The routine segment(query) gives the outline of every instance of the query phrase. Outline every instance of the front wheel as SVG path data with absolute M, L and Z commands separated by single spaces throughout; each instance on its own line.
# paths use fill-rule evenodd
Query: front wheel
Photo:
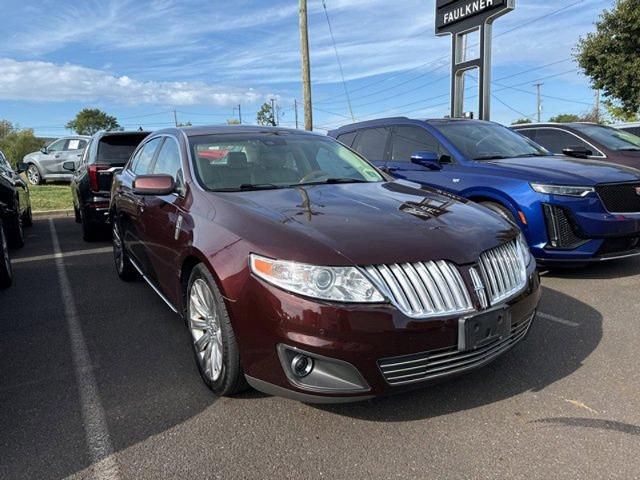
M 232 395 L 246 389 L 247 385 L 241 365 L 239 351 L 235 336 L 223 298 L 213 278 L 204 265 L 199 264 L 193 270 L 190 276 L 186 292 L 187 308 L 187 322 L 191 335 L 194 354 L 199 371 L 206 385 L 218 396 Z
M 37 166 L 33 164 L 29 164 L 27 171 L 27 178 L 30 184 L 33 185 L 38 185 L 42 183 L 43 183 L 42 177 L 39 170 Z
M 23 216 L 22 222 L 24 227 L 31 227 L 33 224 L 33 215 L 31 206 L 30 205 L 28 209 Z
M 6 289 L 11 285 L 12 281 L 12 268 L 9 255 L 8 249 L 8 245 L 1 219 L 0 219 L 0 289 Z
M 114 261 L 118 277 L 122 280 L 128 282 L 132 281 L 138 278 L 138 273 L 133 266 L 125 249 L 120 228 L 117 219 L 113 218 L 113 223 L 112 232 Z

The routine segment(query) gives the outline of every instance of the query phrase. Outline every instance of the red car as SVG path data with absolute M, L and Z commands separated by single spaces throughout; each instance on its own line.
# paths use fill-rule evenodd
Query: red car
M 116 271 L 124 281 L 141 275 L 175 312 L 184 317 L 192 336 L 195 359 L 204 381 L 217 395 L 230 395 L 250 385 L 259 390 L 310 402 L 337 402 L 359 400 L 434 382 L 487 364 L 526 336 L 541 296 L 536 266 L 518 229 L 499 215 L 445 192 L 420 189 L 413 184 L 391 179 L 348 148 L 330 138 L 300 131 L 259 127 L 205 127 L 164 130 L 148 136 L 113 182 L 110 210 Z M 226 163 L 213 163 L 195 153 L 207 149 L 229 150 Z

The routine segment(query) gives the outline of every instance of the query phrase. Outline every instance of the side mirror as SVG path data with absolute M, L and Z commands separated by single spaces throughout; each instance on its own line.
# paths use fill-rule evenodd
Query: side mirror
M 564 155 L 576 158 L 581 158 L 585 159 L 593 155 L 592 151 L 584 147 L 580 146 L 575 146 L 573 147 L 568 147 L 562 150 Z
M 442 168 L 439 161 L 440 157 L 436 152 L 426 151 L 419 151 L 413 153 L 411 157 L 411 162 L 417 165 L 422 166 L 431 170 L 441 170 Z
M 173 177 L 169 175 L 159 174 L 161 175 L 140 175 L 135 178 L 133 182 L 133 193 L 139 195 L 151 195 L 158 196 L 169 195 L 175 191 L 175 183 Z
M 19 174 L 27 171 L 28 170 L 28 166 L 26 163 L 22 162 L 21 162 L 19 163 L 18 163 L 15 171 Z
M 64 169 L 68 171 L 73 172 L 76 170 L 75 165 L 76 164 L 72 161 L 67 161 L 62 164 L 63 169 Z
M 44 154 L 48 154 L 48 150 L 46 146 L 45 146 L 40 149 L 40 152 Z

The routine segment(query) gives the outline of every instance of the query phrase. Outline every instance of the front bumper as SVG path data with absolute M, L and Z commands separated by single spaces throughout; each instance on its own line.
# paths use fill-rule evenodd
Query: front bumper
M 381 304 L 366 306 L 358 305 L 348 306 L 317 302 L 290 294 L 251 278 L 253 293 L 250 306 L 243 302 L 235 302 L 230 306 L 248 382 L 258 390 L 307 402 L 334 403 L 364 400 L 372 397 L 397 393 L 418 387 L 433 384 L 483 366 L 500 356 L 525 337 L 533 320 L 540 297 L 539 278 L 532 263 L 529 270 L 527 288 L 505 304 L 510 316 L 513 334 L 499 344 L 491 344 L 474 351 L 457 352 L 458 341 L 459 317 L 424 319 L 414 319 L 407 317 L 391 305 Z M 307 353 L 314 357 L 331 360 L 351 366 L 364 383 L 364 388 L 354 388 L 350 391 L 309 388 L 292 381 L 286 365 L 278 351 L 280 347 Z M 422 357 L 444 353 L 448 354 L 449 367 L 434 374 L 413 381 L 396 384 L 384 373 L 384 362 L 393 358 Z M 250 319 L 249 325 L 236 328 L 237 319 Z M 329 365 L 328 372 L 341 372 Z

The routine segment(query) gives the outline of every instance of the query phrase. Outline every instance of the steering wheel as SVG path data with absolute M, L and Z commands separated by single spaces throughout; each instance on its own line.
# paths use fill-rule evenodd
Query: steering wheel
M 326 177 L 327 173 L 321 170 L 314 170 L 306 175 L 298 182 L 299 184 L 306 183 L 311 180 L 318 178 Z

